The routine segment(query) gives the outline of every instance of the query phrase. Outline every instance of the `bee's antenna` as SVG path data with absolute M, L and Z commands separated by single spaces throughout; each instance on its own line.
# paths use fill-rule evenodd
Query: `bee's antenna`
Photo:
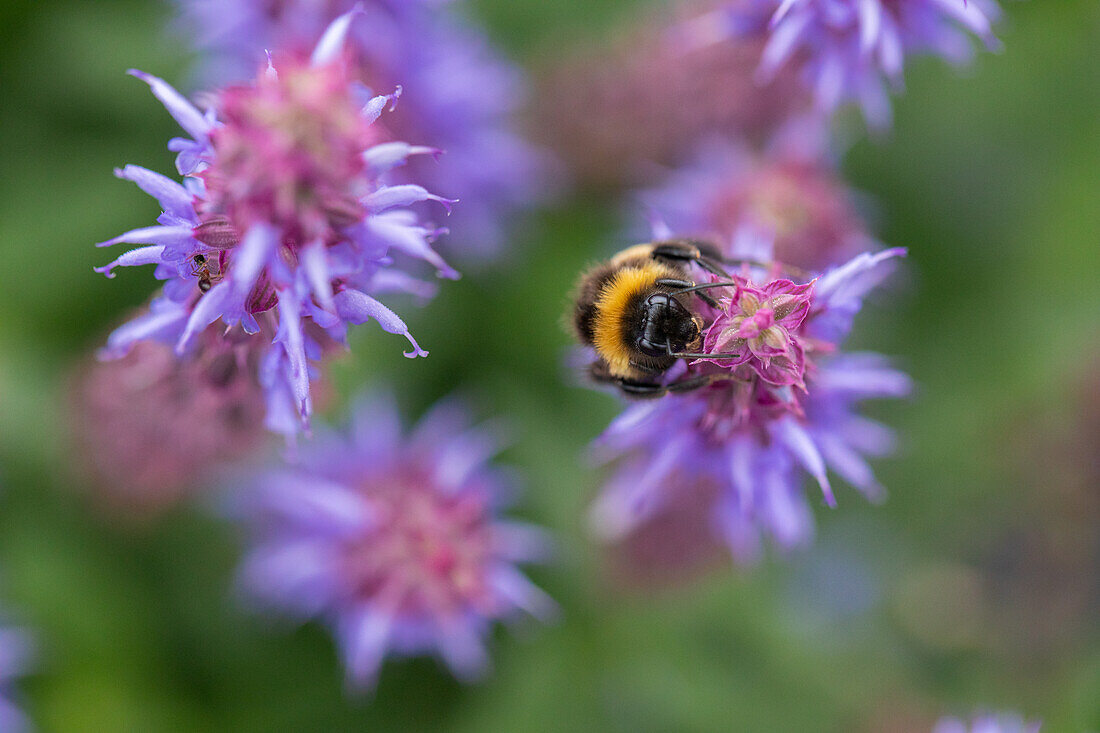
M 677 358 L 691 358 L 714 359 L 739 358 L 745 355 L 741 353 L 705 353 L 673 352 L 670 345 L 667 346 L 667 352 L 669 356 Z
M 727 282 L 704 283 L 696 285 L 673 292 L 672 295 L 677 295 L 690 293 L 712 288 L 725 287 L 737 287 L 738 283 L 731 281 Z

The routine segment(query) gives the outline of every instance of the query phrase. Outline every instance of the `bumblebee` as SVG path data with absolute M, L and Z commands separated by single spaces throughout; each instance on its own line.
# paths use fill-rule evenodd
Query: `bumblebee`
M 666 384 L 662 377 L 679 359 L 701 357 L 703 319 L 698 312 L 695 300 L 701 300 L 713 307 L 717 305 L 706 289 L 734 285 L 721 265 L 717 249 L 707 243 L 688 240 L 670 240 L 632 246 L 583 274 L 578 283 L 572 321 L 577 338 L 596 352 L 598 359 L 589 368 L 590 375 L 597 381 L 615 385 L 629 396 L 652 397 L 699 388 L 720 379 L 730 379 L 730 374 L 701 375 Z M 696 284 L 691 273 L 693 265 L 719 277 L 723 282 Z

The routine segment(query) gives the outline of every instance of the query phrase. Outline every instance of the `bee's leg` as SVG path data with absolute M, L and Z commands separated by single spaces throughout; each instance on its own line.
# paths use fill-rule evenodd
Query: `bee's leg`
M 722 381 L 740 381 L 732 375 L 718 374 L 698 376 L 664 385 L 620 378 L 612 380 L 626 395 L 639 398 L 655 398 L 670 394 L 689 392 Z
M 690 281 L 671 278 L 661 278 L 656 281 L 656 285 L 679 289 L 693 288 L 696 284 Z M 716 300 L 704 291 L 694 291 L 698 297 L 712 307 L 717 308 L 718 304 Z
M 695 242 L 684 240 L 670 240 L 654 245 L 651 256 L 658 259 L 663 259 L 694 262 L 707 271 L 720 277 L 727 278 L 731 277 L 717 261 L 717 257 L 711 256 L 711 250 L 715 255 L 719 254 L 714 248 L 702 242 Z M 708 250 L 705 254 L 704 249 Z

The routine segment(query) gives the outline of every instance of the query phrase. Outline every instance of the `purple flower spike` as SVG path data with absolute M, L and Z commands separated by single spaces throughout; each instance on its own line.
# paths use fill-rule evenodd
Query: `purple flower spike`
M 891 109 L 886 87 L 902 88 L 906 57 L 919 54 L 935 54 L 957 65 L 970 61 L 973 46 L 967 33 L 975 35 L 990 51 L 1001 48 L 991 28 L 1001 14 L 998 5 L 991 0 L 738 0 L 692 24 L 695 33 L 709 37 L 768 35 L 757 74 L 761 82 L 769 82 L 785 65 L 797 64 L 820 109 L 829 114 L 846 101 L 858 103 L 871 127 L 882 129 L 891 124 Z
M 640 537 L 661 526 L 676 526 L 677 532 L 721 540 L 739 563 L 756 561 L 764 538 L 785 549 L 808 543 L 814 531 L 812 512 L 802 486 L 805 474 L 817 483 L 827 506 L 837 505 L 829 473 L 835 473 L 872 500 L 883 495 L 865 458 L 891 453 L 894 438 L 886 427 L 858 415 L 858 404 L 865 399 L 906 396 L 911 380 L 878 355 L 837 353 L 866 291 L 883 278 L 903 249 L 859 256 L 846 264 L 800 282 L 776 275 L 785 266 L 771 263 L 766 237 L 745 234 L 727 246 L 726 257 L 749 248 L 744 239 L 752 239 L 753 263 L 732 275 L 729 287 L 712 289 L 718 307 L 700 306 L 704 326 L 701 358 L 676 364 L 666 375 L 666 384 L 701 376 L 714 380 L 707 386 L 632 405 L 596 440 L 595 458 L 616 464 L 612 477 L 593 506 L 592 517 L 596 534 L 621 546 L 637 546 Z M 684 544 L 694 556 L 705 559 L 706 543 Z M 689 513 L 680 504 L 687 497 L 693 504 Z M 686 521 L 695 521 L 694 532 L 683 528 Z
M 374 90 L 404 87 L 408 92 L 385 122 L 386 139 L 407 139 L 428 145 L 424 152 L 446 151 L 446 156 L 406 160 L 408 152 L 390 164 L 395 180 L 419 183 L 464 203 L 455 211 L 448 254 L 472 259 L 498 254 L 506 243 L 507 221 L 522 209 L 547 197 L 549 166 L 543 155 L 521 139 L 514 129 L 514 118 L 526 92 L 520 71 L 498 55 L 482 32 L 437 0 L 291 0 L 263 3 L 252 0 L 178 0 L 188 39 L 203 50 L 203 80 L 219 84 L 249 78 L 263 62 L 265 49 L 305 50 L 317 43 L 314 58 L 335 58 L 335 31 L 342 30 L 347 36 L 343 48 L 351 60 L 355 79 Z M 349 12 L 358 7 L 359 15 L 352 20 Z
M 489 661 L 483 644 L 493 622 L 518 617 L 522 611 L 547 620 L 556 614 L 556 605 L 517 569 L 517 563 L 544 560 L 549 545 L 541 530 L 496 518 L 496 508 L 509 492 L 508 482 L 486 464 L 500 446 L 492 430 L 469 428 L 464 411 L 455 403 L 443 403 L 422 419 L 410 436 L 402 438 L 399 418 L 391 400 L 375 398 L 356 406 L 348 435 L 319 438 L 301 451 L 300 464 L 259 475 L 245 494 L 241 513 L 254 527 L 254 543 L 241 568 L 246 591 L 269 606 L 303 618 L 324 618 L 333 628 L 344 656 L 350 683 L 360 687 L 373 687 L 385 657 L 436 653 L 460 679 L 471 680 L 483 673 Z
M 1041 726 L 1041 722 L 1028 722 L 1018 714 L 991 714 L 979 715 L 968 722 L 955 718 L 944 718 L 937 723 L 932 733 L 1039 733 Z
M 294 55 L 278 59 L 251 84 L 225 88 L 210 96 L 213 106 L 204 114 L 162 80 L 140 72 L 131 73 L 146 82 L 191 138 L 174 140 L 168 147 L 178 152 L 177 167 L 185 177 L 182 184 L 132 164 L 115 172 L 156 198 L 164 210 L 155 226 L 139 228 L 101 244 L 143 244 L 97 270 L 112 278 L 116 267 L 156 264 L 156 277 L 167 283 L 148 313 L 118 329 L 110 338 L 105 356 L 122 356 L 135 341 L 150 339 L 173 344 L 181 357 L 195 350 L 201 336 L 215 321 L 252 335 L 264 330 L 270 343 L 259 377 L 269 396 L 268 426 L 289 435 L 309 426 L 311 364 L 322 352 L 313 325 L 335 342 L 345 343 L 347 324 L 376 320 L 385 331 L 407 337 L 412 346 L 409 356 L 426 356 L 400 317 L 370 294 L 402 290 L 423 297 L 431 288 L 396 269 L 394 255 L 427 263 L 443 278 L 459 277 L 431 248 L 440 229 L 421 220 L 413 208 L 426 202 L 449 208 L 453 202 L 413 184 L 388 185 L 384 174 L 412 156 L 436 153 L 433 148 L 384 141 L 384 134 L 375 120 L 397 95 L 369 97 L 353 80 L 353 70 L 338 49 L 361 12 L 357 9 L 337 19 L 319 43 L 312 62 Z

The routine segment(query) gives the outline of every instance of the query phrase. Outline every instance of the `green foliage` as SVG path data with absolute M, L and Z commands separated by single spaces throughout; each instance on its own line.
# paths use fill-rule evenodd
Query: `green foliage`
M 882 240 L 911 248 L 911 280 L 891 302 L 878 302 L 863 319 L 859 345 L 897 355 L 921 385 L 913 403 L 878 408 L 876 414 L 904 435 L 904 452 L 877 466 L 890 500 L 871 508 L 851 490 L 840 491 L 840 509 L 817 508 L 819 548 L 784 560 L 774 557 L 752 573 L 722 569 L 682 588 L 644 595 L 608 583 L 600 553 L 585 532 L 585 511 L 600 475 L 583 461 L 583 449 L 617 411 L 617 404 L 575 384 L 565 364 L 569 340 L 560 322 L 576 272 L 614 248 L 619 239 L 614 201 L 578 199 L 537 215 L 517 235 L 508 262 L 447 285 L 409 326 L 433 356 L 411 363 L 400 356 L 404 343 L 364 326 L 354 336 L 352 354 L 335 368 L 340 398 L 362 386 L 387 382 L 398 387 L 410 416 L 453 389 L 516 425 L 514 445 L 505 456 L 528 476 L 519 513 L 554 529 L 562 542 L 559 564 L 536 571 L 534 578 L 563 604 L 563 622 L 550 628 L 498 634 L 494 673 L 485 683 L 464 689 L 428 660 L 389 664 L 373 697 L 357 698 L 343 693 L 342 673 L 327 633 L 263 620 L 243 607 L 231 589 L 238 546 L 232 531 L 199 508 L 182 509 L 143 527 L 117 524 L 91 510 L 86 479 L 76 470 L 65 416 L 69 374 L 101 341 L 106 330 L 152 290 L 147 272 L 122 272 L 112 283 L 91 272 L 108 258 L 91 244 L 145 223 L 156 206 L 110 169 L 129 161 L 170 170 L 172 122 L 141 84 L 124 75 L 133 65 L 183 82 L 182 49 L 164 40 L 167 9 L 139 0 L 29 1 L 0 4 L 0 567 L 2 596 L 41 636 L 41 669 L 25 685 L 27 706 L 44 731 L 850 731 L 915 714 L 918 720 L 979 705 L 1010 708 L 1047 720 L 1046 731 L 1077 731 L 1100 727 L 1100 649 L 1094 612 L 1066 640 L 1040 649 L 1028 641 L 1044 630 L 1025 626 L 1002 628 L 1006 603 L 1024 605 L 1047 591 L 1037 584 L 1009 600 L 988 593 L 983 580 L 971 605 L 949 595 L 986 566 L 1010 537 L 1039 521 L 1062 525 L 1041 497 L 1069 481 L 1100 449 L 1096 438 L 1045 473 L 1028 472 L 1025 449 L 1078 439 L 1076 386 L 1095 379 L 1100 360 L 1100 89 L 1094 52 L 1100 46 L 1100 11 L 1090 0 L 1008 3 L 1002 56 L 982 55 L 967 79 L 936 63 L 917 64 L 889 139 L 858 143 L 845 168 L 856 187 L 874 195 Z M 475 9 L 506 48 L 533 66 L 629 22 L 647 3 L 477 0 Z M 836 547 L 856 553 L 876 591 L 868 608 L 848 615 L 830 613 L 828 579 L 814 575 L 817 558 Z M 1095 583 L 1096 558 L 1081 558 L 1084 581 Z M 807 575 L 826 588 L 806 593 Z

